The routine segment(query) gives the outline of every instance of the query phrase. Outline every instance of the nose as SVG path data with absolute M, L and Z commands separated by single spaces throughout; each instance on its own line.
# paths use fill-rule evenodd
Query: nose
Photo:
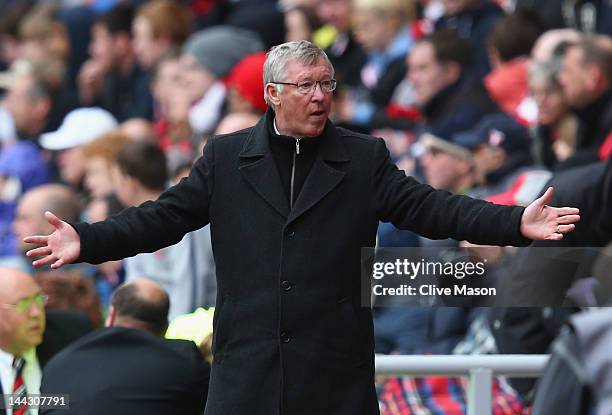
M 326 94 L 323 91 L 320 82 L 315 83 L 314 91 L 312 93 L 312 100 L 314 100 L 319 101 L 324 99 Z

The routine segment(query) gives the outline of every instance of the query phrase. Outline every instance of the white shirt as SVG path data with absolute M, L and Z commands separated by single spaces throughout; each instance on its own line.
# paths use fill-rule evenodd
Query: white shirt
M 28 395 L 40 393 L 40 388 L 42 373 L 36 354 L 35 348 L 31 348 L 23 354 L 25 364 L 22 373 L 26 389 Z M 12 366 L 14 358 L 14 356 L 0 349 L 0 381 L 2 384 L 3 393 L 6 395 L 11 394 L 16 374 Z M 30 409 L 30 415 L 38 415 L 38 410 Z M 12 415 L 12 410 L 7 410 L 7 415 Z

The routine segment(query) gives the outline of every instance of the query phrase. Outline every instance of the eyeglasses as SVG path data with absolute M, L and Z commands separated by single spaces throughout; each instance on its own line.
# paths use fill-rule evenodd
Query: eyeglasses
M 294 86 L 297 88 L 298 92 L 304 95 L 307 95 L 314 92 L 317 84 L 319 84 L 323 93 L 332 93 L 336 88 L 338 82 L 334 79 L 326 79 L 328 80 L 314 81 L 306 81 L 299 83 L 292 83 L 271 81 L 270 83 L 277 84 Z
M 47 304 L 48 296 L 42 293 L 40 293 L 32 297 L 20 299 L 16 304 L 1 304 L 5 308 L 14 309 L 19 312 L 23 313 L 28 311 L 31 309 L 32 305 L 36 305 L 38 307 L 42 307 Z

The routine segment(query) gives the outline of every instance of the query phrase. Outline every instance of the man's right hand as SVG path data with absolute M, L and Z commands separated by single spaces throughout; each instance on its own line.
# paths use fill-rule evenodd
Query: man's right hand
M 29 257 L 41 257 L 33 262 L 34 267 L 49 265 L 52 269 L 56 269 L 77 259 L 80 253 L 80 237 L 74 228 L 69 224 L 61 220 L 52 213 L 47 211 L 44 216 L 50 224 L 55 228 L 54 232 L 46 236 L 26 236 L 23 242 L 37 244 L 42 246 L 30 250 L 25 254 Z

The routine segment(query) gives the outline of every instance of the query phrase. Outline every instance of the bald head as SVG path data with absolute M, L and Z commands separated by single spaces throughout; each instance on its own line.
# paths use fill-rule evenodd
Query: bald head
M 147 279 L 136 279 L 124 284 L 115 291 L 111 299 L 111 314 L 107 321 L 107 325 L 114 326 L 119 326 L 143 329 L 150 332 L 155 335 L 163 336 L 168 323 L 169 298 L 166 292 L 159 284 Z
M 17 356 L 22 354 L 29 349 L 40 344 L 45 327 L 45 320 L 44 307 L 40 300 L 42 294 L 42 290 L 31 276 L 19 270 L 8 268 L 0 268 L 0 349 Z
M 225 116 L 220 122 L 215 131 L 215 135 L 219 135 L 226 134 L 241 130 L 247 128 L 251 127 L 256 124 L 259 120 L 259 116 L 255 114 L 247 112 L 239 112 L 235 113 L 231 113 Z
M 63 220 L 70 222 L 78 222 L 80 217 L 81 206 L 78 198 L 76 194 L 70 187 L 59 184 L 49 184 L 36 187 L 30 190 L 23 195 L 18 205 L 15 219 L 13 225 L 13 229 L 17 237 L 19 244 L 19 249 L 23 254 L 32 247 L 27 244 L 23 243 L 23 237 L 30 235 L 50 234 L 54 230 L 44 217 L 44 211 L 50 211 Z

